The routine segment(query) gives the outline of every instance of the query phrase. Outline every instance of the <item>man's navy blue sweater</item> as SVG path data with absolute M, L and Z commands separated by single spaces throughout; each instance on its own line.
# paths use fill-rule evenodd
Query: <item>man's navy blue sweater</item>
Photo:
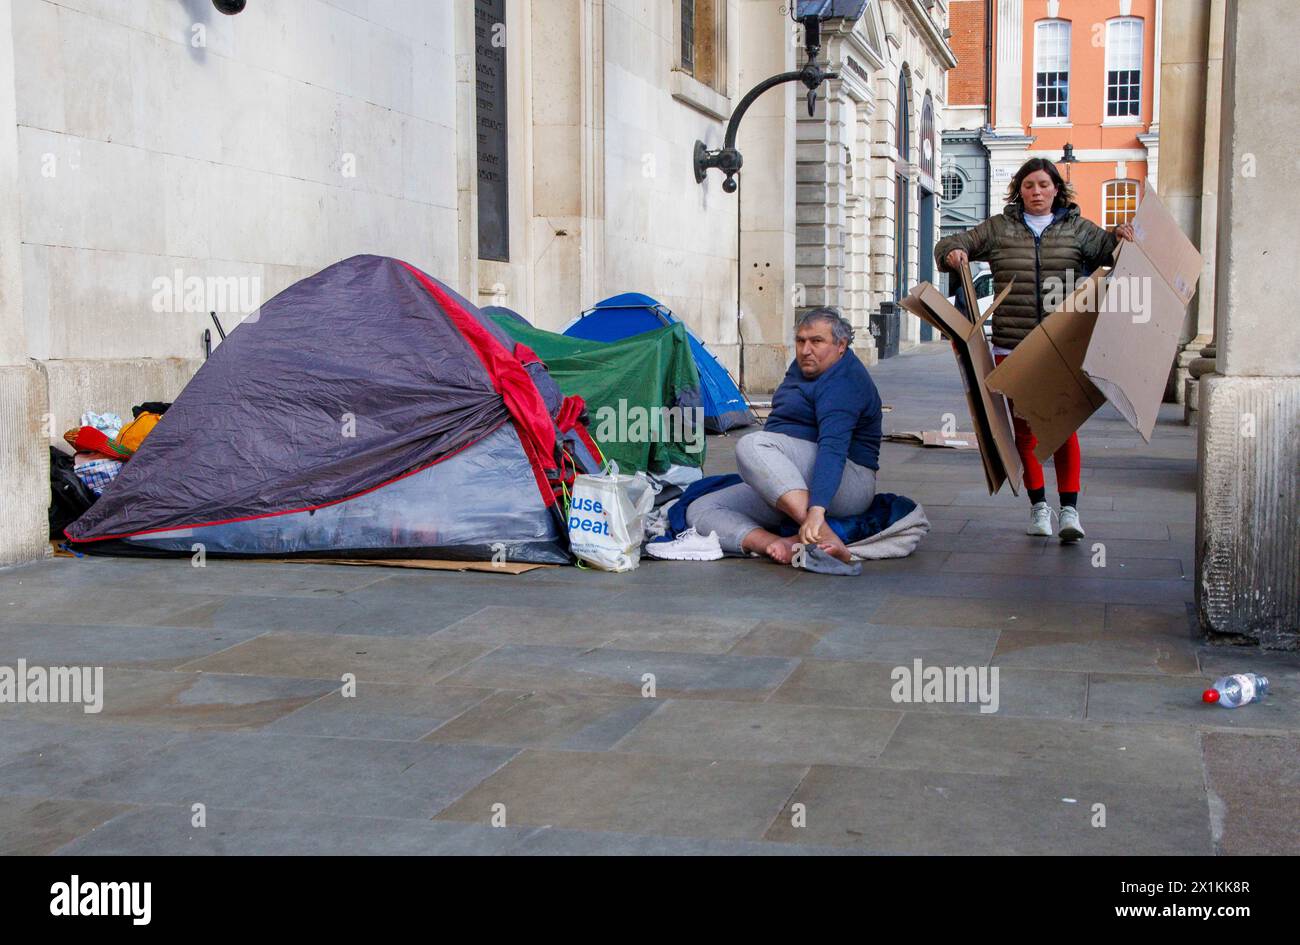
M 773 397 L 773 408 L 764 428 L 767 432 L 779 433 L 819 444 L 810 485 L 809 506 L 828 507 L 840 484 L 846 459 L 878 471 L 882 426 L 882 404 L 877 389 L 866 368 L 850 349 L 831 367 L 816 378 L 806 379 L 795 360 Z

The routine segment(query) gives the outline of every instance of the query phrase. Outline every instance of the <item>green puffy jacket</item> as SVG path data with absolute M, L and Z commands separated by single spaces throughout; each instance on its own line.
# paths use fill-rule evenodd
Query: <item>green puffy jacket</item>
M 993 344 L 1011 350 L 1050 312 L 1052 306 L 1044 306 L 1044 296 L 1057 284 L 1080 280 L 1100 266 L 1111 265 L 1118 237 L 1083 217 L 1075 203 L 1056 210 L 1053 222 L 1036 238 L 1024 220 L 1022 204 L 1009 202 L 1001 214 L 990 218 L 972 229 L 940 240 L 935 248 L 936 261 L 941 270 L 951 272 L 944 259 L 954 249 L 964 249 L 972 261 L 988 261 L 991 266 L 996 292 L 1000 292 L 1014 277 L 1016 285 L 992 316 Z

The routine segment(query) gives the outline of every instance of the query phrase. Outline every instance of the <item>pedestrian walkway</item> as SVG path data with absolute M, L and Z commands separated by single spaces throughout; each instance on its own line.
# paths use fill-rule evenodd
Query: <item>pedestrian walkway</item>
M 63 558 L 0 573 L 0 666 L 104 666 L 103 711 L 88 715 L 80 705 L 0 704 L 0 853 L 879 853 L 1180 854 L 1300 852 L 1300 656 L 1203 644 L 1193 621 L 1195 435 L 1168 406 L 1148 446 L 1108 407 L 1083 428 L 1082 544 L 1025 537 L 1026 498 L 987 494 L 977 453 L 885 444 L 879 487 L 921 501 L 935 527 L 910 559 L 867 563 L 860 578 L 831 578 L 753 560 L 647 564 L 627 575 L 554 568 L 516 576 L 318 565 Z M 871 369 L 887 405 L 886 429 L 940 429 L 946 413 L 970 428 L 960 382 L 947 348 L 932 343 Z M 1232 711 L 1200 705 L 1199 694 L 1215 675 L 1248 669 L 1268 674 L 1274 689 L 1265 703 Z M 734 438 L 709 438 L 709 472 L 730 470 Z M 937 668 L 945 686 L 926 687 Z

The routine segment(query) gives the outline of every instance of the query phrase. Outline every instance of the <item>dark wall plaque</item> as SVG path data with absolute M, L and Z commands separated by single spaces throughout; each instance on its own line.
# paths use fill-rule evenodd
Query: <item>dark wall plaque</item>
M 478 237 L 479 259 L 509 261 L 508 145 L 507 132 L 505 0 L 475 0 L 476 68 L 476 107 L 478 214 Z

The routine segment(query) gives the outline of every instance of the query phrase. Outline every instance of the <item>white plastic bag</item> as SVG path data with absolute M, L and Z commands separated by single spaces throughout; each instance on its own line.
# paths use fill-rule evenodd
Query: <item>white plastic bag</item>
M 569 512 L 568 529 L 571 549 L 581 561 L 600 569 L 615 572 L 629 571 L 638 567 L 644 534 L 644 518 L 653 506 L 654 492 L 649 483 L 643 476 L 618 475 L 617 464 L 611 463 L 603 475 L 580 475 L 575 478 Z

